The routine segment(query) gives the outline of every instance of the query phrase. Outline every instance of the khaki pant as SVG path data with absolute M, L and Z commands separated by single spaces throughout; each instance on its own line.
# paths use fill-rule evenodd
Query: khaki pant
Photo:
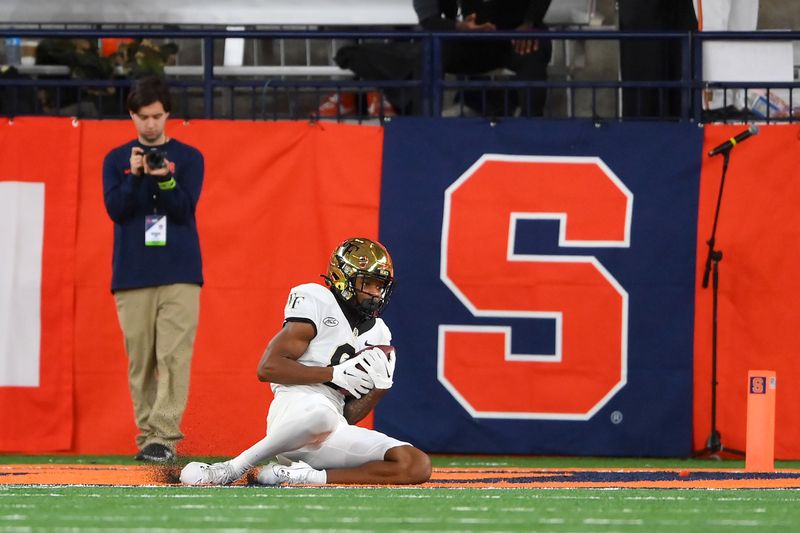
M 191 284 L 174 284 L 147 288 L 116 291 L 114 295 L 120 324 L 123 331 L 129 362 L 129 383 L 137 426 L 139 430 L 136 440 L 139 450 L 151 443 L 163 444 L 174 451 L 177 442 L 184 437 L 180 430 L 180 423 L 187 403 L 192 352 L 198 323 L 200 286 Z

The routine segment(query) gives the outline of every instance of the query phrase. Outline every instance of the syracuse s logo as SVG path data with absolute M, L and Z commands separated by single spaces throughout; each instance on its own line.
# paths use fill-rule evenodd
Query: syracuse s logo
M 439 326 L 438 379 L 454 397 L 474 418 L 588 420 L 627 383 L 628 293 L 595 256 L 576 253 L 575 248 L 629 247 L 633 194 L 599 157 L 550 157 L 485 154 L 446 190 L 442 228 L 440 278 L 474 317 L 494 318 L 500 325 L 443 324 Z M 511 353 L 512 328 L 502 320 L 511 319 L 547 319 L 555 325 L 554 353 L 536 354 Z M 566 249 L 563 255 L 518 254 L 515 247 L 517 223 L 528 220 L 556 221 L 559 228 L 558 247 Z

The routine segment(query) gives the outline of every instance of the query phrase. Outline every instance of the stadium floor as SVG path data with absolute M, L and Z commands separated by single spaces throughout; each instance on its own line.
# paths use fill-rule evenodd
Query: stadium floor
M 642 489 L 800 489 L 800 469 L 782 469 L 771 472 L 750 472 L 725 468 L 536 468 L 515 467 L 469 468 L 436 467 L 430 481 L 414 488 L 533 489 L 573 488 Z M 21 486 L 163 486 L 178 485 L 179 466 L 130 465 L 42 464 L 0 464 L 0 485 Z M 234 485 L 248 485 L 254 482 L 250 474 Z

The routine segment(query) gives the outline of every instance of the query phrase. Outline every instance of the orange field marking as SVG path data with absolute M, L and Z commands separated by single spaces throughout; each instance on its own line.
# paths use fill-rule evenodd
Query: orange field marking
M 603 469 L 569 468 L 435 468 L 431 480 L 420 487 L 428 488 L 677 488 L 722 489 L 763 489 L 767 488 L 800 489 L 800 469 L 784 469 L 773 472 L 748 472 L 741 470 L 718 469 Z M 20 464 L 16 465 L 0 465 L 0 485 L 32 485 L 157 486 L 178 486 L 179 466 L 122 465 Z M 249 476 L 235 484 L 246 485 L 253 478 Z

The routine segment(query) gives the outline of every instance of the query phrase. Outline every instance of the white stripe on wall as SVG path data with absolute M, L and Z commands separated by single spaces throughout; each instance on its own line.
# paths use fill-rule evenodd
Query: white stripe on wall
M 40 380 L 40 347 L 41 325 L 40 321 L 45 187 L 43 183 L 0 181 L 0 386 L 38 387 Z

